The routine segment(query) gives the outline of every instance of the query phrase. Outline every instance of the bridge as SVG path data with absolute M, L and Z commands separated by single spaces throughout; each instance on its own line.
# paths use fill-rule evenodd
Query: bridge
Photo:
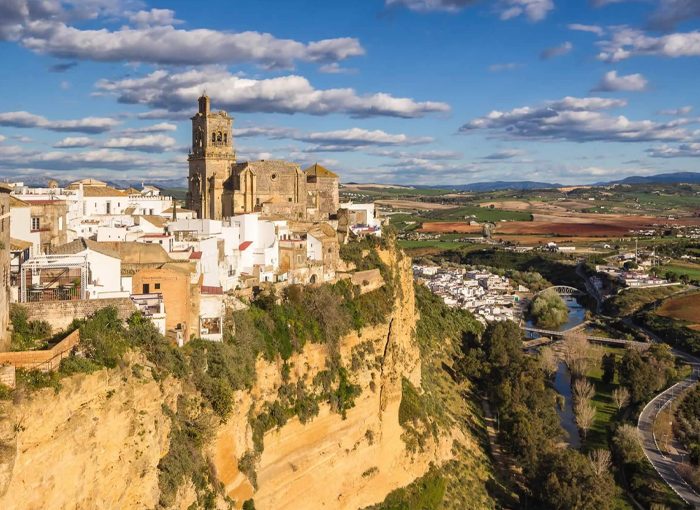
M 537 339 L 524 342 L 524 348 L 531 348 L 548 343 L 556 338 L 562 338 L 571 332 L 571 330 L 557 331 L 525 326 L 523 331 L 536 333 L 542 336 L 553 338 L 551 340 Z M 595 336 L 591 335 L 585 335 L 586 339 L 590 342 L 602 344 L 622 346 L 629 346 L 646 349 L 651 344 L 647 343 L 629 340 Z
M 586 294 L 585 292 L 577 288 L 569 286 L 561 285 L 556 286 L 552 286 L 542 290 L 535 295 L 538 295 L 546 291 L 553 290 L 561 295 L 570 296 L 582 296 Z

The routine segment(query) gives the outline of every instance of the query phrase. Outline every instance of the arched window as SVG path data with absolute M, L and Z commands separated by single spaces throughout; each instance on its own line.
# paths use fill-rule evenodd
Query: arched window
M 216 142 L 216 133 L 212 133 L 212 143 Z
M 227 133 L 224 133 L 223 136 L 223 140 L 225 144 L 229 143 L 227 141 Z
M 220 142 L 222 141 L 222 133 L 220 132 L 218 132 L 217 141 Z

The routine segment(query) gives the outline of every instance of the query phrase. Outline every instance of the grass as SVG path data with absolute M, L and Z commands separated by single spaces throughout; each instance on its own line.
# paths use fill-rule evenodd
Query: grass
M 700 265 L 697 264 L 674 263 L 666 265 L 659 267 L 659 274 L 664 275 L 667 271 L 679 275 L 677 276 L 686 275 L 692 280 L 700 280 Z
M 635 288 L 625 289 L 605 303 L 606 312 L 613 313 L 618 316 L 626 316 L 635 312 L 644 306 L 657 300 L 665 298 L 682 290 L 685 287 L 679 286 L 664 286 L 666 287 Z
M 399 240 L 398 245 L 403 249 L 407 250 L 423 248 L 437 248 L 446 250 L 449 249 L 456 249 L 465 245 L 463 243 L 452 241 L 445 241 L 441 239 L 437 240 Z
M 595 393 L 591 401 L 596 409 L 596 413 L 594 422 L 583 443 L 584 450 L 603 449 L 608 449 L 608 429 L 610 425 L 614 420 L 617 413 L 617 409 L 612 398 L 612 392 L 619 386 L 617 372 L 613 383 L 607 383 L 602 380 L 603 373 L 602 369 L 599 365 L 594 367 L 588 372 L 587 376 L 589 380 L 595 387 Z M 611 353 L 615 354 L 618 360 L 624 355 L 624 349 L 606 346 L 602 348 L 605 354 Z

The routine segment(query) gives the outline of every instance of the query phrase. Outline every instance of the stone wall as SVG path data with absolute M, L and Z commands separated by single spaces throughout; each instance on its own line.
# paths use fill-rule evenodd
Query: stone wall
M 27 310 L 28 316 L 28 320 L 44 320 L 48 322 L 54 331 L 63 330 L 67 328 L 74 319 L 84 319 L 101 309 L 107 307 L 112 306 L 116 307 L 119 313 L 119 317 L 124 320 L 128 318 L 137 309 L 130 298 L 109 298 L 105 299 L 79 300 L 23 303 L 22 306 Z
M 69 356 L 74 347 L 79 343 L 79 330 L 75 330 L 60 342 L 50 349 L 44 350 L 4 352 L 0 354 L 0 365 L 9 364 L 16 368 L 36 369 L 46 372 L 56 370 L 59 366 L 62 359 Z

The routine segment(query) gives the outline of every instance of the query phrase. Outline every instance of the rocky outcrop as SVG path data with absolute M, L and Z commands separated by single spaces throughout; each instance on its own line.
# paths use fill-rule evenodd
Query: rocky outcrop
M 171 381 L 161 386 L 149 376 L 135 377 L 129 367 L 121 370 L 104 370 L 88 375 L 77 375 L 63 380 L 63 386 L 58 393 L 51 389 L 40 390 L 24 402 L 3 404 L 0 416 L 0 442 L 3 446 L 0 462 L 0 508 L 35 509 L 88 508 L 154 508 L 159 499 L 157 463 L 167 451 L 171 419 L 163 414 L 162 403 L 174 407 L 174 401 L 180 390 L 179 384 Z
M 395 269 L 396 303 L 387 323 L 345 336 L 340 343 L 340 354 L 353 382 L 363 389 L 345 418 L 323 404 L 318 415 L 304 425 L 296 418 L 264 436 L 264 450 L 256 463 L 257 489 L 238 468 L 239 459 L 254 448 L 249 416 L 276 399 L 282 382 L 281 363 L 257 362 L 257 381 L 252 391 L 236 391 L 234 411 L 227 421 L 219 426 L 207 452 L 225 492 L 239 506 L 253 496 L 257 509 L 355 509 L 382 501 L 391 490 L 404 486 L 426 472 L 430 463 L 451 458 L 452 437 L 447 434 L 437 440 L 431 439 L 422 453 L 408 453 L 401 437 L 404 432 L 399 421 L 403 377 L 419 388 L 421 380 L 421 359 L 415 340 L 416 316 L 410 260 L 393 251 L 381 252 L 382 260 Z M 172 379 L 156 383 L 147 371 L 138 376 L 128 367 L 62 379 L 63 388 L 57 393 L 46 388 L 19 403 L 4 403 L 0 413 L 0 508 L 45 509 L 76 508 L 155 508 L 159 502 L 158 463 L 168 450 L 171 419 L 164 413 L 163 404 L 174 410 L 178 398 L 183 392 L 182 384 Z M 289 384 L 303 379 L 310 387 L 315 376 L 326 368 L 328 354 L 326 345 L 310 344 L 290 359 Z M 189 482 L 179 490 L 175 508 L 187 508 L 197 497 Z
M 421 372 L 420 356 L 414 333 L 416 317 L 410 260 L 388 251 L 381 253 L 384 262 L 394 267 L 397 275 L 395 308 L 387 324 L 363 330 L 361 334 L 350 334 L 341 341 L 341 356 L 345 365 L 352 366 L 352 381 L 361 386 L 362 392 L 345 418 L 331 411 L 328 405 L 322 406 L 319 415 L 304 425 L 296 417 L 281 428 L 267 433 L 264 440 L 265 446 L 257 468 L 258 491 L 254 491 L 250 482 L 237 468 L 237 459 L 252 448 L 251 430 L 247 423 L 247 415 L 252 405 L 256 409 L 265 401 L 273 401 L 282 382 L 280 366 L 262 363 L 258 364 L 258 383 L 251 394 L 239 394 L 236 417 L 220 428 L 212 450 L 214 465 L 228 495 L 239 503 L 252 496 L 258 509 L 313 509 L 318 508 L 355 509 L 382 501 L 390 491 L 407 484 L 427 471 L 430 462 L 450 458 L 450 437 L 433 443 L 420 455 L 409 455 L 401 438 L 403 430 L 399 423 L 399 408 L 402 392 L 402 378 L 407 378 L 416 386 L 420 386 Z M 324 345 L 307 345 L 301 353 L 291 356 L 292 382 L 302 378 L 308 384 L 318 372 L 324 369 L 328 353 Z M 359 351 L 365 353 L 362 362 L 353 364 L 353 353 L 357 359 Z

